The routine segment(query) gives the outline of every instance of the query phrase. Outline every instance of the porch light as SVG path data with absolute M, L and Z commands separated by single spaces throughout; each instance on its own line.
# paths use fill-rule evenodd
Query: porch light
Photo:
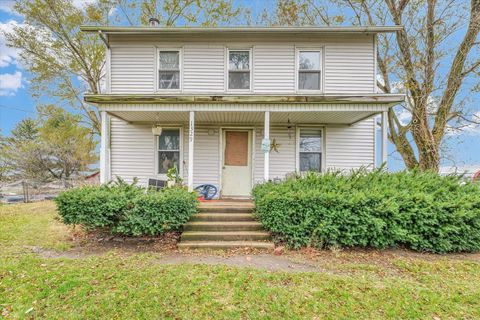
M 289 139 L 291 139 L 291 132 L 292 126 L 290 122 L 290 120 L 288 117 L 288 127 L 287 125 Z
M 162 127 L 157 125 L 153 125 L 152 128 L 152 134 L 155 136 L 160 136 L 162 132 Z

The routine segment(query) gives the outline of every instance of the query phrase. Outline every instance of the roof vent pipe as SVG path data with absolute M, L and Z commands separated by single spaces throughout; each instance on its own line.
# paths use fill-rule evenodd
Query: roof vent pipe
M 159 20 L 156 18 L 153 17 L 149 19 L 149 23 L 150 27 L 158 27 L 159 25 Z

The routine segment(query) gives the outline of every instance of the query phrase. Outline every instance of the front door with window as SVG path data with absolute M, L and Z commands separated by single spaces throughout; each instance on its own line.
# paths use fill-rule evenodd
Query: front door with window
M 252 144 L 251 142 L 252 134 L 251 130 L 223 130 L 223 155 L 222 178 L 222 196 L 246 196 L 250 195 L 252 184 L 252 167 L 251 154 Z

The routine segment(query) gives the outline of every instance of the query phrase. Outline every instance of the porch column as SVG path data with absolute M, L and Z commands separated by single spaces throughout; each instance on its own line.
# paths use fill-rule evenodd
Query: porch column
M 382 164 L 388 165 L 387 164 L 387 142 L 388 138 L 387 133 L 387 127 L 388 115 L 387 111 L 383 111 L 382 114 L 381 118 L 382 118 L 381 124 L 382 140 L 382 148 L 381 152 L 382 156 Z
M 264 122 L 264 141 L 265 143 L 269 143 L 269 138 L 270 118 L 270 113 L 269 111 L 265 111 Z M 269 150 L 264 150 L 264 180 L 266 183 L 269 179 Z
M 109 141 L 108 137 L 109 133 L 108 126 L 109 126 L 108 115 L 106 111 L 101 111 L 100 115 L 101 117 L 101 133 L 100 156 L 100 183 L 103 184 L 108 182 L 109 173 L 108 170 L 108 157 Z
M 188 149 L 189 147 L 188 160 L 188 189 L 189 191 L 193 191 L 193 174 L 194 152 L 194 134 L 195 118 L 194 120 L 195 115 L 194 111 L 190 111 L 189 116 L 189 142 Z

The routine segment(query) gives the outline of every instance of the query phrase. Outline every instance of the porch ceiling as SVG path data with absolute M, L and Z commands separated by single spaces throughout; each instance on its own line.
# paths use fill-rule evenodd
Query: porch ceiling
M 314 111 L 292 112 L 270 112 L 270 121 L 273 123 L 287 123 L 289 120 L 291 123 L 316 124 L 351 124 L 379 113 L 379 111 L 368 110 L 370 111 Z M 196 124 L 202 123 L 207 124 L 263 124 L 264 118 L 264 112 L 245 112 L 197 111 L 195 114 L 195 120 Z M 109 111 L 110 114 L 124 120 L 129 122 L 146 123 L 151 123 L 155 122 L 162 123 L 184 123 L 188 122 L 189 116 L 188 112 L 170 111 L 161 111 L 157 112 L 151 111 Z

